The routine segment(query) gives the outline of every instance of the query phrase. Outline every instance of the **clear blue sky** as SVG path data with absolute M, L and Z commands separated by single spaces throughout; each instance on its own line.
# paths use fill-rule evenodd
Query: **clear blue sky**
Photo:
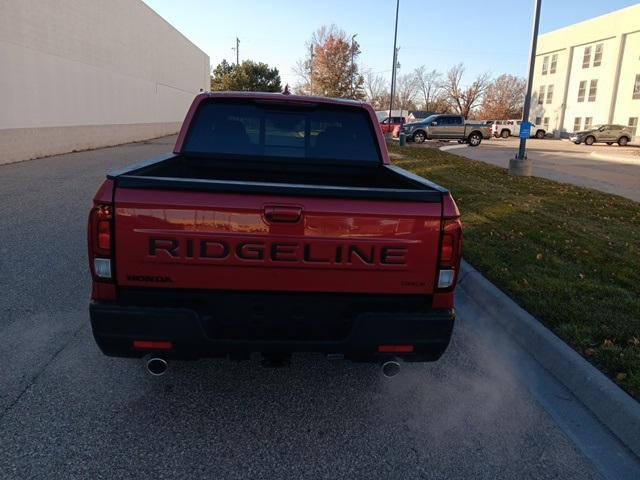
M 293 68 L 297 60 L 305 55 L 305 44 L 313 31 L 324 24 L 335 24 L 349 34 L 357 33 L 361 48 L 360 65 L 390 77 L 395 8 L 396 0 L 324 0 L 320 1 L 258 0 L 229 1 L 215 0 L 143 0 L 210 56 L 212 67 L 224 58 L 235 62 L 235 37 L 240 37 L 240 57 L 266 63 L 279 69 L 284 83 L 296 84 L 296 77 Z M 420 64 L 443 71 L 461 61 L 467 68 L 466 79 L 486 71 L 494 75 L 505 73 L 526 75 L 532 18 L 533 0 L 498 1 L 494 0 L 400 0 L 398 35 L 400 74 L 408 73 Z M 638 3 L 627 0 L 542 0 L 541 33 L 546 32 Z

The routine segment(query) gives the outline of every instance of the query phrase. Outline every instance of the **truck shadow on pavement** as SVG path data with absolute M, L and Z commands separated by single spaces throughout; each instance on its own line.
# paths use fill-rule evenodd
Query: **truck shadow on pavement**
M 459 319 L 451 346 L 439 362 L 431 364 L 404 364 L 401 374 L 389 380 L 381 376 L 378 365 L 326 361 L 320 354 L 295 356 L 289 368 L 263 369 L 257 361 L 239 362 L 216 360 L 171 363 L 167 375 L 157 378 L 146 375 L 141 361 L 106 358 L 98 352 L 88 328 L 55 361 L 2 423 L 4 442 L 0 460 L 21 478 L 40 468 L 52 479 L 52 472 L 74 472 L 86 478 L 111 470 L 114 477 L 169 474 L 175 478 L 479 478 L 597 478 L 588 464 L 530 396 L 501 346 L 488 336 L 483 337 Z M 543 463 L 545 475 L 534 476 Z

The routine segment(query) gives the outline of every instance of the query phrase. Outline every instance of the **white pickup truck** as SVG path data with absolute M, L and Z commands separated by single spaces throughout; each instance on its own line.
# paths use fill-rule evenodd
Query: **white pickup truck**
M 496 120 L 491 124 L 492 136 L 496 137 L 508 138 L 510 136 L 519 136 L 520 132 L 520 126 L 522 122 L 521 120 Z M 541 128 L 536 128 L 536 126 L 532 124 L 531 131 L 531 137 L 539 138 L 540 139 L 545 137 L 546 131 Z

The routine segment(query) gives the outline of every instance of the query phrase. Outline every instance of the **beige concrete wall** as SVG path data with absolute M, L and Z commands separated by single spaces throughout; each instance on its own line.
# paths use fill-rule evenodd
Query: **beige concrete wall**
M 0 7 L 0 162 L 145 139 L 177 131 L 191 101 L 201 89 L 209 89 L 209 57 L 140 0 L 2 0 Z
M 636 5 L 554 31 L 539 36 L 533 85 L 534 96 L 530 120 L 535 121 L 536 117 L 550 117 L 550 129 L 557 133 L 574 131 L 574 118 L 579 117 L 583 126 L 585 117 L 591 117 L 593 124 L 614 122 L 626 125 L 630 117 L 640 116 L 640 100 L 632 100 L 632 91 L 635 75 L 640 73 L 640 5 Z M 554 98 L 552 104 L 537 105 L 536 99 L 541 85 L 554 84 Z M 554 74 L 542 75 L 543 58 L 558 52 L 558 71 Z M 588 102 L 590 81 L 594 79 L 598 80 L 596 102 Z M 604 44 L 601 66 L 593 66 L 596 44 Z M 588 45 L 592 47 L 590 67 L 582 68 L 584 50 Z M 587 81 L 585 102 L 577 102 L 580 81 Z
M 621 63 L 620 74 L 620 80 L 617 91 L 617 100 L 613 114 L 613 123 L 627 125 L 631 117 L 638 117 L 640 125 L 640 99 L 633 99 L 633 89 L 636 75 L 640 74 L 640 23 L 637 31 L 626 35 L 624 52 Z M 636 129 L 636 141 L 640 141 L 640 126 Z
M 17 129 L 0 129 L 0 165 L 30 159 L 43 157 L 75 151 L 79 151 L 144 140 L 174 134 L 179 130 L 180 122 L 161 123 L 69 126 L 55 127 L 40 127 Z
M 616 68 L 618 55 L 619 37 L 606 39 L 602 38 L 584 45 L 574 47 L 573 61 L 571 67 L 566 106 L 566 110 L 564 126 L 557 126 L 568 131 L 572 131 L 575 118 L 580 117 L 584 126 L 584 118 L 591 117 L 594 125 L 600 123 L 607 123 L 611 104 L 613 91 L 616 80 Z M 585 48 L 591 47 L 591 64 L 592 66 L 595 49 L 597 44 L 603 44 L 602 64 L 598 67 L 582 68 Z M 589 101 L 589 91 L 592 80 L 597 80 L 596 97 L 594 102 Z M 585 97 L 583 102 L 578 102 L 579 86 L 581 81 L 586 82 Z
M 544 127 L 551 132 L 561 122 L 561 106 L 563 102 L 563 91 L 564 89 L 563 80 L 567 72 L 570 52 L 566 49 L 556 49 L 551 51 L 546 51 L 543 55 L 539 55 L 536 64 L 536 75 L 540 78 L 536 83 L 535 79 L 532 93 L 531 120 L 537 124 L 542 125 L 545 118 L 549 118 L 549 125 Z M 555 74 L 548 71 L 546 75 L 541 75 L 542 61 L 543 57 L 549 57 L 549 68 L 551 65 L 551 60 L 553 55 L 557 55 L 557 62 Z M 538 103 L 540 88 L 541 85 L 545 87 L 545 94 L 542 105 Z M 547 103 L 547 90 L 551 84 L 553 87 L 553 95 L 551 103 Z M 540 117 L 540 122 L 535 121 L 537 117 Z

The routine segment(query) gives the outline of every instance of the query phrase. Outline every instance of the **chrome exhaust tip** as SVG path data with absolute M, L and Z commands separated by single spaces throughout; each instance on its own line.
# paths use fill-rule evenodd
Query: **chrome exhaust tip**
M 384 377 L 389 378 L 396 376 L 400 371 L 400 362 L 396 359 L 390 359 L 385 361 L 381 365 L 381 372 Z
M 162 358 L 156 357 L 150 357 L 145 358 L 145 366 L 146 370 L 150 375 L 155 376 L 161 376 L 166 373 L 168 366 L 167 361 Z

